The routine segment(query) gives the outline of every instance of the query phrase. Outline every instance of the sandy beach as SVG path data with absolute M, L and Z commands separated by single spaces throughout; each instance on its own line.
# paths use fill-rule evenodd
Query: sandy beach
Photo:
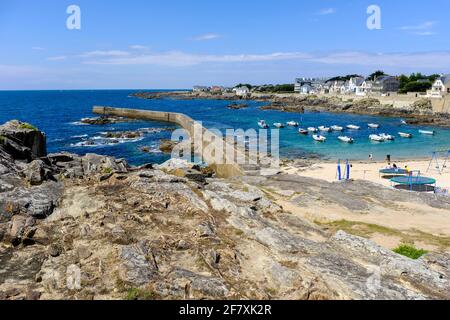
M 351 173 L 350 178 L 354 180 L 365 180 L 386 186 L 391 187 L 392 185 L 389 179 L 382 178 L 378 171 L 381 169 L 388 168 L 387 162 L 383 161 L 350 161 L 351 167 Z M 434 162 L 428 171 L 430 159 L 413 160 L 407 161 L 403 160 L 395 161 L 394 158 L 391 164 L 395 163 L 400 168 L 404 168 L 407 166 L 414 171 L 420 171 L 422 177 L 423 176 L 430 177 L 436 179 L 438 187 L 450 189 L 450 161 L 444 169 L 441 175 L 436 168 L 436 164 Z M 337 162 L 327 162 L 323 161 L 304 168 L 297 168 L 288 165 L 282 168 L 284 173 L 296 174 L 307 177 L 321 179 L 330 182 L 336 181 L 337 173 Z M 444 159 L 440 159 L 439 162 L 442 170 Z M 341 168 L 345 168 L 343 164 Z

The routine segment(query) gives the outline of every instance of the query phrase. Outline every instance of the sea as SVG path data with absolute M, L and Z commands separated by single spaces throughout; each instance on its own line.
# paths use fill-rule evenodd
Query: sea
M 131 165 L 140 165 L 146 163 L 162 163 L 171 157 L 159 151 L 160 139 L 171 139 L 171 131 L 166 129 L 174 128 L 173 124 L 149 121 L 138 121 L 101 125 L 85 125 L 80 122 L 81 118 L 96 117 L 92 112 L 93 105 L 126 108 L 178 112 L 183 113 L 202 123 L 206 128 L 223 130 L 230 129 L 259 129 L 258 120 L 264 120 L 269 124 L 292 121 L 299 122 L 301 128 L 338 125 L 345 127 L 350 124 L 360 126 L 362 130 L 348 130 L 323 134 L 328 140 L 324 143 L 316 142 L 309 136 L 300 135 L 297 128 L 286 127 L 280 130 L 280 157 L 289 159 L 304 158 L 319 158 L 327 160 L 347 159 L 352 160 L 367 160 L 371 154 L 374 160 L 384 160 L 388 154 L 393 159 L 405 159 L 430 158 L 433 151 L 450 149 L 450 129 L 437 127 L 402 125 L 400 118 L 379 117 L 362 115 L 307 112 L 303 114 L 287 113 L 271 110 L 259 110 L 267 103 L 255 101 L 235 101 L 248 104 L 248 108 L 237 110 L 227 108 L 234 101 L 216 100 L 180 100 L 169 98 L 149 100 L 132 97 L 133 93 L 152 90 L 73 90 L 69 91 L 0 91 L 0 123 L 15 119 L 31 123 L 47 135 L 47 148 L 49 153 L 64 151 L 81 155 L 95 153 L 127 159 Z M 106 132 L 129 131 L 152 128 L 142 138 L 114 140 L 103 138 Z M 397 139 L 387 142 L 371 142 L 368 135 L 381 132 L 394 135 Z M 356 141 L 352 144 L 343 143 L 336 138 L 340 135 L 351 136 Z M 414 138 L 408 139 L 399 137 L 398 132 L 412 133 Z M 420 129 L 436 131 L 434 136 L 419 134 Z M 380 125 L 379 129 L 368 129 L 368 123 L 376 123 Z M 148 152 L 142 151 L 145 146 Z

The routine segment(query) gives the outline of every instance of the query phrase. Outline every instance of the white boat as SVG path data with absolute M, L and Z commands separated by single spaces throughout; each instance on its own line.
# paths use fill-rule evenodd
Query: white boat
M 318 127 L 319 131 L 326 132 L 330 132 L 331 129 L 328 127 L 322 126 L 320 126 Z
M 360 127 L 355 125 L 348 125 L 347 128 L 351 130 L 360 130 Z
M 435 135 L 435 131 L 421 130 L 419 130 L 419 133 L 427 135 Z
M 354 141 L 354 139 L 350 137 L 344 136 L 339 136 L 338 139 L 343 142 L 348 143 L 353 143 Z
M 330 128 L 334 131 L 343 131 L 344 129 L 343 127 L 335 125 L 334 125 Z
M 299 133 L 304 135 L 308 135 L 309 131 L 301 128 L 298 130 Z
M 315 133 L 318 132 L 318 129 L 314 127 L 308 127 L 308 129 L 306 129 L 310 132 L 311 132 Z
M 279 128 L 283 128 L 286 126 L 284 124 L 280 123 L 274 123 L 274 125 L 273 123 L 274 127 Z
M 258 120 L 258 124 L 261 128 L 265 129 L 269 128 L 269 126 L 264 120 L 260 120 L 259 122 Z
M 400 132 L 398 133 L 400 137 L 407 138 L 411 138 L 414 136 L 412 135 L 413 134 Z
M 382 136 L 374 134 L 373 134 L 369 136 L 369 139 L 376 142 L 384 142 L 385 140 Z
M 316 141 L 320 142 L 324 142 L 326 141 L 326 137 L 319 135 L 313 135 L 313 139 Z
M 391 135 L 385 133 L 382 133 L 378 135 L 383 138 L 385 140 L 391 140 L 389 141 L 395 140 L 395 137 Z
M 407 122 L 405 120 L 401 120 L 401 124 L 403 125 L 407 125 Z
M 377 129 L 381 126 L 378 124 L 370 123 L 369 122 L 368 127 L 373 129 Z
M 289 121 L 291 122 L 287 122 L 287 125 L 293 127 L 298 127 L 299 125 L 299 123 L 294 121 Z

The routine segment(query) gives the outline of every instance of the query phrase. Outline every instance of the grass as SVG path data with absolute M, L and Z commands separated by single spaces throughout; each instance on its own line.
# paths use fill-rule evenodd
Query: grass
M 441 249 L 445 249 L 450 248 L 450 237 L 437 236 L 432 234 L 413 229 L 406 231 L 402 231 L 378 225 L 360 222 L 343 220 L 342 220 L 325 223 L 318 221 L 313 221 L 317 224 L 328 228 L 335 232 L 339 230 L 342 230 L 350 234 L 362 237 L 369 238 L 375 234 L 382 234 L 387 236 L 398 237 L 403 244 L 412 245 L 416 242 L 425 243 L 429 245 L 435 246 Z
M 104 173 L 102 174 L 109 174 L 113 172 L 113 169 L 109 167 L 105 167 L 107 168 L 103 168 L 102 172 Z
M 418 259 L 425 254 L 428 253 L 426 250 L 414 248 L 416 247 L 409 245 L 404 244 L 406 245 L 401 245 L 397 248 L 393 250 L 395 252 L 399 254 L 415 260 Z
M 132 300 L 130 301 L 141 300 L 154 300 L 158 297 L 157 296 L 153 291 L 136 288 L 129 288 L 126 295 L 126 300 Z
M 24 124 L 21 124 L 19 128 L 22 129 L 29 129 L 34 131 L 38 131 L 39 130 L 35 127 L 27 123 L 22 123 Z
M 4 144 L 6 140 L 6 137 L 0 135 L 0 144 Z

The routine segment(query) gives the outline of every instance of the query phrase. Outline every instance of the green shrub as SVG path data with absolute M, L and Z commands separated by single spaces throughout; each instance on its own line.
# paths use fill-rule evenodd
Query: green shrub
M 113 169 L 109 167 L 105 167 L 107 168 L 103 168 L 102 172 L 104 173 L 102 174 L 109 174 L 113 172 Z
M 0 144 L 4 144 L 6 141 L 6 137 L 2 136 L 0 136 Z
M 399 247 L 393 250 L 395 252 L 399 254 L 410 258 L 415 260 L 420 258 L 422 256 L 427 253 L 427 251 L 422 249 L 418 249 L 413 246 L 409 245 L 400 245 Z
M 133 300 L 131 301 L 140 300 L 154 300 L 156 297 L 155 293 L 151 291 L 137 288 L 132 288 L 127 291 L 126 300 Z
M 24 123 L 20 125 L 20 129 L 29 129 L 34 131 L 38 131 L 39 130 L 35 127 L 27 123 Z

